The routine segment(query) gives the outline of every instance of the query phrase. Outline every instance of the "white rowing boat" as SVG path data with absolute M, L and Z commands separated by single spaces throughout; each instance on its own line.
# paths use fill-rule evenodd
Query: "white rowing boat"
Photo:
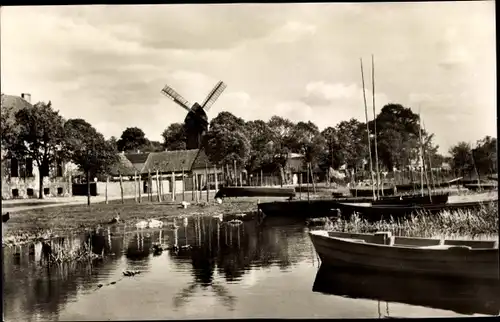
M 499 258 L 498 241 L 450 240 L 402 237 L 392 236 L 390 232 L 382 232 L 371 234 L 348 233 L 323 231 L 311 231 L 310 237 L 323 264 L 337 266 L 347 266 L 371 269 L 387 272 L 396 272 L 470 278 L 489 279 L 499 280 Z

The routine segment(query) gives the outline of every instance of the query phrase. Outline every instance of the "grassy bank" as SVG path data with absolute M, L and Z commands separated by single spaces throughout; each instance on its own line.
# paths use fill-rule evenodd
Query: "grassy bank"
M 430 215 L 419 213 L 411 216 L 410 219 L 401 221 L 392 219 L 371 223 L 355 215 L 348 220 L 336 220 L 330 223 L 327 228 L 339 231 L 348 232 L 369 233 L 379 231 L 391 231 L 394 235 L 416 237 L 445 237 L 460 236 L 473 238 L 482 235 L 498 235 L 499 220 L 498 207 L 498 203 L 492 203 L 483 207 L 478 211 L 463 210 L 451 211 L 444 211 L 438 214 Z

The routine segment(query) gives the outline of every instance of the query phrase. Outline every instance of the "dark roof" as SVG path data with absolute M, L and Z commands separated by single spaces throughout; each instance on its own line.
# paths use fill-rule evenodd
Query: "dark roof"
M 110 170 L 110 174 L 113 175 L 117 175 L 121 174 L 126 176 L 130 175 L 134 175 L 137 170 L 132 163 L 125 155 L 120 153 L 119 155 L 118 153 L 118 162 L 113 165 Z
M 154 152 L 150 153 L 141 171 L 141 172 L 154 171 L 158 170 L 162 172 L 181 172 L 182 170 L 189 171 L 196 169 L 205 168 L 205 165 L 212 166 L 203 150 L 195 149 L 189 150 L 181 150 L 158 152 Z
M 149 153 L 125 153 L 126 158 L 133 164 L 135 165 L 137 164 L 141 164 L 145 163 L 149 155 Z
M 7 122 L 12 124 L 15 122 L 14 117 L 14 113 L 25 107 L 32 107 L 32 104 L 31 104 L 22 98 L 18 96 L 8 95 L 2 94 L 1 96 L 1 100 L 0 104 L 1 108 L 1 113 L 4 114 L 8 114 Z

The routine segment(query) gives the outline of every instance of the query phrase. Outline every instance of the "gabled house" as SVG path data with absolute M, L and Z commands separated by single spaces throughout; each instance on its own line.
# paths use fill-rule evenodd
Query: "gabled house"
M 43 176 L 43 187 L 45 196 L 66 196 L 71 195 L 71 187 L 70 180 L 66 175 L 72 165 L 61 162 L 54 163 L 39 170 L 34 160 L 28 158 L 20 160 L 8 157 L 8 151 L 1 148 L 1 169 L 2 191 L 2 199 L 23 198 L 37 198 L 40 189 L 38 176 Z M 19 96 L 7 95 L 1 94 L 1 112 L 8 117 L 5 120 L 7 123 L 13 125 L 15 121 L 14 114 L 21 109 L 27 107 L 31 107 L 31 95 L 24 93 Z
M 195 176 L 198 184 L 197 188 L 206 186 L 207 182 L 213 185 L 215 179 L 214 172 L 217 173 L 217 180 L 222 183 L 222 169 L 218 168 L 216 170 L 203 149 L 192 149 L 190 150 L 179 150 L 158 152 L 142 153 L 124 153 L 125 156 L 135 168 L 143 183 L 142 191 L 147 192 L 148 185 L 153 186 L 157 171 L 160 178 L 169 182 L 167 192 L 171 192 L 173 187 L 171 178 L 173 173 L 175 176 L 175 191 L 182 191 L 183 181 L 184 174 L 184 184 L 185 190 L 193 190 L 193 181 L 192 177 Z M 208 180 L 206 180 L 205 174 L 208 169 Z

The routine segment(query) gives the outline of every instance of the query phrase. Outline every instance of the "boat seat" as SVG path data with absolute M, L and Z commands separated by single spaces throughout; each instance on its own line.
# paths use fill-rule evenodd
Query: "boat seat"
M 436 246 L 441 244 L 441 240 L 439 239 L 418 238 L 414 237 L 395 237 L 394 240 L 394 245 L 401 245 L 426 247 L 427 246 Z
M 427 249 L 435 249 L 452 250 L 471 250 L 472 248 L 472 247 L 460 245 L 461 246 L 449 245 L 437 245 L 433 246 L 422 246 L 418 248 Z
M 493 249 L 498 248 L 498 240 L 494 241 L 481 241 L 461 240 L 445 240 L 443 245 L 458 246 L 465 246 L 473 248 L 482 248 Z

